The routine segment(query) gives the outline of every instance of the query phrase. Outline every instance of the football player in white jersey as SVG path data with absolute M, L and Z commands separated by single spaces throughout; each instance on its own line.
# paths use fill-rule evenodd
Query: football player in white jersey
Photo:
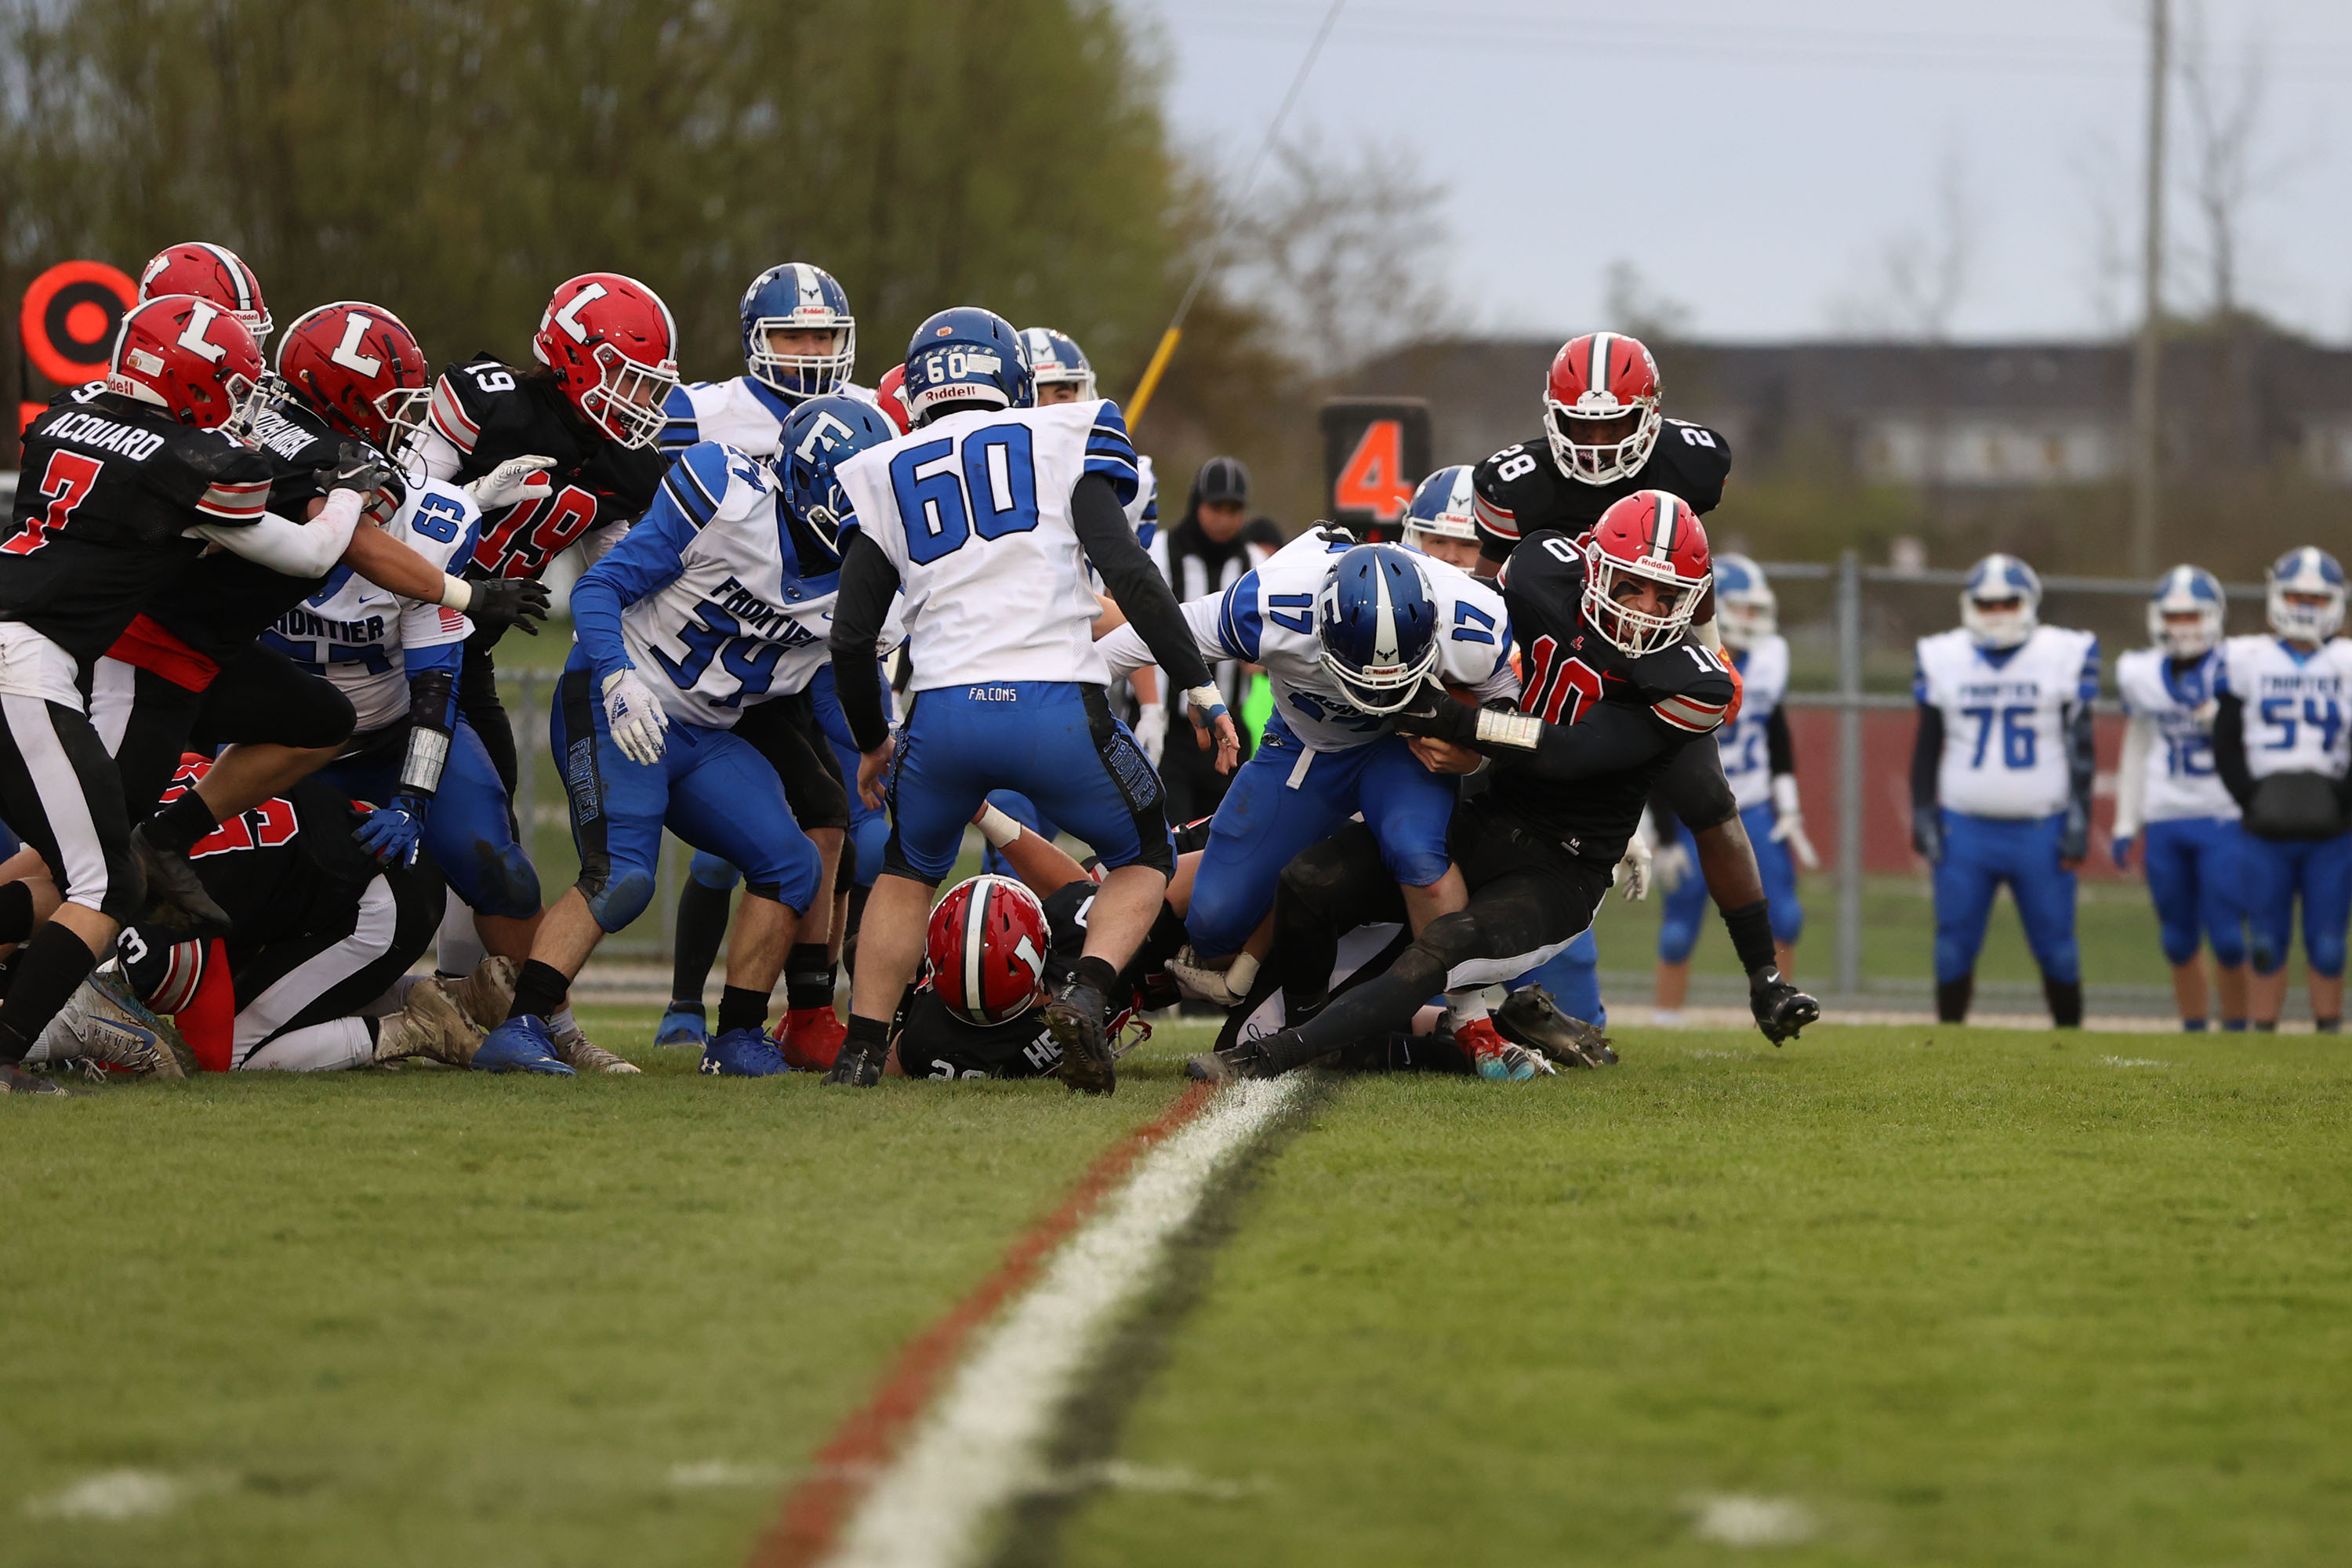
M 1228 1006 L 1247 994 L 1268 933 L 1260 933 L 1255 954 L 1243 952 L 1271 910 L 1280 873 L 1296 854 L 1360 814 L 1377 837 L 1384 861 L 1401 886 L 1413 931 L 1462 906 L 1467 896 L 1446 847 L 1458 787 L 1453 775 L 1433 772 L 1388 722 L 1432 679 L 1477 702 L 1517 696 L 1507 616 L 1500 594 L 1461 571 L 1393 545 L 1358 544 L 1343 531 L 1317 529 L 1299 536 L 1223 593 L 1182 607 L 1204 661 L 1238 658 L 1266 669 L 1275 704 L 1256 751 L 1236 773 L 1215 815 L 1184 919 L 1193 949 L 1181 963 L 1190 974 L 1231 967 L 1209 998 Z M 1114 677 L 1139 667 L 1151 657 L 1134 626 L 1124 626 L 1099 645 Z
M 1996 891 L 2005 882 L 2012 893 L 2057 1026 L 2081 1025 L 2082 990 L 2075 929 L 2076 870 L 2087 852 L 2094 762 L 2091 705 L 2098 692 L 2099 652 L 2095 634 L 2039 625 L 2040 582 L 2030 567 L 2014 557 L 1995 552 L 1972 567 L 1960 596 L 1961 627 L 1918 640 L 1914 689 L 1919 718 L 1911 772 L 1914 847 L 1935 868 L 1937 1007 L 1941 1021 L 1964 1022 L 1973 990 L 1973 972 Z
M 2216 769 L 2210 729 L 2215 712 L 2226 605 L 2221 584 L 2210 572 L 2183 563 L 2159 577 L 2147 608 L 2151 647 L 2124 653 L 2116 661 L 2116 683 L 2128 720 L 2117 776 L 2117 796 L 2111 854 L 2117 868 L 2126 868 L 2135 838 L 2141 846 L 2141 865 L 2158 919 L 2161 948 L 2173 968 L 2173 984 L 2183 1028 L 2199 1032 L 2208 1027 L 2208 988 L 2199 948 L 2210 942 L 2224 1030 L 2242 1031 L 2247 1020 L 2244 862 L 2238 808 Z
M 747 707 L 802 689 L 824 658 L 835 577 L 803 577 L 775 479 L 767 465 L 716 442 L 680 454 L 643 519 L 572 590 L 577 644 L 561 681 L 551 730 L 563 772 L 581 864 L 580 879 L 546 914 L 507 1020 L 486 1039 L 474 1065 L 489 1069 L 562 1070 L 547 1046 L 545 1022 L 603 935 L 629 924 L 652 899 L 662 829 L 740 868 L 745 878 L 716 1029 L 703 1058 L 704 1072 L 764 1077 L 790 1070 L 762 1026 L 797 923 L 819 894 L 820 854 L 793 817 L 776 767 L 732 728 Z
M 2347 919 L 2352 920 L 2352 641 L 2341 637 L 2347 590 L 2342 568 L 2333 555 L 2308 545 L 2283 555 L 2270 569 L 2266 595 L 2270 634 L 2229 638 L 2217 683 L 2213 736 L 2214 765 L 2242 814 L 2247 911 L 2252 971 L 2248 1008 L 2256 1030 L 2274 1030 L 2283 1006 L 2296 901 L 2301 900 L 2310 999 L 2316 1028 L 2333 1033 L 2341 1027 Z
M 827 1082 L 871 1086 L 881 1075 L 890 1020 L 921 959 L 930 892 L 955 862 L 965 827 L 992 788 L 1019 789 L 1110 866 L 1090 917 L 1085 953 L 1046 1010 L 1071 1088 L 1108 1094 L 1116 1084 L 1104 1026 L 1117 976 L 1156 918 L 1173 860 L 1156 772 L 1107 705 L 1108 668 L 1092 637 L 1099 606 L 1087 583 L 1091 565 L 1171 676 L 1194 695 L 1196 720 L 1213 725 L 1228 768 L 1239 743 L 1173 598 L 1135 538 L 1122 510 L 1138 482 L 1133 451 L 1116 405 L 1102 401 L 1035 408 L 1025 351 L 1012 326 L 986 310 L 960 308 L 935 314 L 917 330 L 905 359 L 903 385 L 916 428 L 907 437 L 851 457 L 836 469 L 857 525 L 845 557 L 832 641 L 836 690 L 862 754 L 858 786 L 870 803 L 883 795 L 885 768 L 893 830 L 860 935 L 848 1037 Z M 873 651 L 894 592 L 902 589 L 911 664 L 910 707 L 895 746 L 886 722 Z
M 1717 731 L 1721 764 L 1754 852 L 1765 890 L 1779 972 L 1785 977 L 1793 973 L 1793 952 L 1804 925 L 1796 870 L 1818 868 L 1817 856 L 1804 832 L 1792 743 L 1782 703 L 1790 670 L 1788 643 L 1777 631 L 1777 600 L 1759 565 L 1745 554 L 1728 553 L 1715 557 L 1715 598 L 1722 643 L 1742 679 L 1743 700 L 1738 717 Z M 1690 958 L 1710 900 L 1704 878 L 1685 876 L 1664 895 L 1654 996 L 1661 1024 L 1678 1015 L 1687 996 Z M 1659 813 L 1677 836 L 1686 864 L 1696 864 L 1696 841 L 1678 816 Z
M 685 384 L 671 389 L 664 407 L 668 419 L 659 437 L 660 450 L 672 457 L 703 441 L 719 441 L 761 459 L 776 457 L 782 424 L 799 405 L 810 398 L 836 393 L 875 402 L 874 391 L 851 384 L 856 356 L 856 323 L 844 289 L 827 271 L 806 263 L 789 262 L 770 268 L 749 284 L 739 304 L 746 374 L 718 382 Z

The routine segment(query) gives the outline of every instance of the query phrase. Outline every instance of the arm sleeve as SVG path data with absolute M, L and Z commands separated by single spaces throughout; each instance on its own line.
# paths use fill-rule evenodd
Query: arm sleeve
M 875 648 L 900 582 L 896 568 L 880 547 L 860 531 L 852 540 L 842 569 L 829 641 L 836 695 L 856 746 L 861 752 L 873 751 L 888 738 L 889 728 Z
M 2254 784 L 2246 758 L 2242 698 L 2231 691 L 2218 693 L 2212 731 L 2212 742 L 2217 773 L 2232 798 L 2242 810 L 2251 805 Z
M 1102 578 L 1110 595 L 1180 690 L 1204 685 L 1212 679 L 1189 626 L 1166 582 L 1129 528 L 1110 478 L 1090 471 L 1081 477 L 1072 492 L 1072 522 L 1087 558 Z
M 2139 830 L 2144 800 L 2146 766 L 2153 737 L 2154 721 L 2144 714 L 2134 714 L 2128 721 L 2118 767 L 2116 813 L 2112 832 L 2116 838 L 2135 837 Z
M 266 511 L 253 524 L 238 526 L 197 525 L 191 532 L 279 574 L 299 578 L 325 577 L 351 545 L 362 499 L 355 490 L 335 491 L 320 515 L 307 523 L 295 523 Z
M 1688 737 L 1670 732 L 1667 725 L 1649 710 L 1619 702 L 1599 703 L 1574 724 L 1543 724 L 1535 753 L 1492 752 L 1496 766 L 1557 782 L 1568 782 L 1635 767 L 1653 759 L 1669 746 Z
M 1939 707 L 1922 701 L 1917 708 L 1917 724 L 1910 772 L 1912 803 L 1915 809 L 1937 804 L 1938 774 L 1944 744 L 1944 716 Z
M 641 523 L 614 550 L 583 575 L 572 592 L 572 611 L 578 641 L 593 664 L 600 682 L 616 671 L 632 668 L 621 633 L 624 609 L 675 580 L 683 572 L 683 555 L 697 532 L 695 524 L 679 511 L 666 492 L 657 498 Z
M 1153 655 L 1132 623 L 1123 625 L 1100 640 L 1097 646 L 1109 665 L 1113 679 L 1127 678 L 1154 665 Z M 1195 646 L 1204 660 L 1243 656 L 1221 643 L 1217 633 L 1223 620 L 1221 600 L 1213 596 L 1179 607 L 1193 636 Z
M 1794 775 L 1795 768 L 1792 738 L 1784 708 L 1775 706 L 1767 722 L 1768 769 L 1772 775 Z
M 2084 822 L 2088 823 L 2095 775 L 2095 716 L 2087 700 L 2074 707 L 2067 718 L 2066 740 L 2068 758 L 2070 803 Z

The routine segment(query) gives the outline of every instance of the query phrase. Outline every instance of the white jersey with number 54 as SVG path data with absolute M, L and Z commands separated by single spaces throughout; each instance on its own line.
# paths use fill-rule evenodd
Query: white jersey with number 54
M 893 563 L 902 585 L 915 690 L 994 680 L 1108 682 L 1108 669 L 1091 636 L 1100 608 L 1089 584 L 1086 559 L 1071 521 L 1071 491 L 1087 472 L 1108 476 L 1122 507 L 1131 502 L 1138 482 L 1137 459 L 1117 405 L 1105 399 L 1034 408 L 961 411 L 935 419 L 904 437 L 854 455 L 836 472 L 859 526 Z
M 2224 643 L 2218 690 L 2235 695 L 2242 700 L 2245 758 L 2250 774 L 2258 779 L 2283 773 L 2313 773 L 2341 779 L 2352 760 L 2352 639 L 2335 637 L 2310 653 L 2296 650 L 2276 637 L 2265 634 L 2231 637 Z

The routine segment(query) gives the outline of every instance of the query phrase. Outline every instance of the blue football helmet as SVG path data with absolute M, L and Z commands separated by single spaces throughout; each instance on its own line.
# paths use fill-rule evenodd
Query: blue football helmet
M 1073 384 L 1076 387 L 1076 401 L 1089 401 L 1098 397 L 1097 379 L 1084 353 L 1072 337 L 1053 328 L 1034 327 L 1021 330 L 1020 336 L 1029 359 L 1034 384 L 1039 387 L 1060 384 Z
M 1419 548 L 1415 534 L 1470 541 L 1476 540 L 1472 465 L 1456 465 L 1433 471 L 1417 486 L 1402 521 L 1407 542 Z
M 2189 563 L 2171 567 L 2158 580 L 2147 602 L 2147 621 L 2151 641 L 2174 659 L 2200 658 L 2220 642 L 2224 626 L 2225 600 L 2221 584 L 2211 573 Z M 2177 621 L 2171 617 L 2190 616 L 2196 619 Z
M 855 321 L 844 289 L 827 271 L 810 264 L 793 262 L 772 267 L 754 279 L 742 297 L 740 309 L 747 374 L 791 399 L 831 394 L 848 382 L 856 357 Z M 831 330 L 835 348 L 827 354 L 786 354 L 773 352 L 767 334 L 774 330 Z
M 851 455 L 898 438 L 897 431 L 878 407 L 861 399 L 837 394 L 808 399 L 798 405 L 781 427 L 779 454 L 774 462 L 786 502 L 795 514 L 837 551 L 843 549 L 841 535 L 857 522 L 835 474 L 837 465 Z
M 2042 595 L 2040 581 L 2031 567 L 2013 556 L 1997 552 L 1984 557 L 1970 569 L 1960 599 L 1960 619 L 1979 647 L 1999 650 L 2022 646 L 2038 627 L 2038 606 Z M 1994 610 L 1985 606 L 2016 601 L 2016 608 Z
M 1759 640 L 1777 633 L 1777 598 L 1760 567 L 1749 556 L 1737 552 L 1715 555 L 1712 562 L 1719 634 L 1724 646 L 1737 651 L 1748 650 Z
M 1414 553 L 1393 544 L 1364 544 L 1347 550 L 1327 574 L 1318 604 L 1317 632 L 1322 646 L 1321 662 L 1358 710 L 1376 715 L 1396 712 L 1408 703 L 1438 661 L 1439 612 L 1433 592 Z
M 1034 404 L 1034 386 L 1026 352 L 1019 333 L 1001 316 L 979 307 L 960 307 L 936 313 L 916 329 L 904 361 L 903 397 L 918 427 L 926 422 L 933 409 L 947 403 L 971 402 L 1004 408 L 1028 407 Z
M 2336 636 L 2344 622 L 2347 581 L 2339 563 L 2330 553 L 2310 545 L 2289 552 L 2275 562 L 2268 574 L 2267 604 L 2269 624 L 2274 634 L 2289 639 L 2323 642 Z M 2321 603 L 2297 603 L 2291 595 L 2316 597 Z

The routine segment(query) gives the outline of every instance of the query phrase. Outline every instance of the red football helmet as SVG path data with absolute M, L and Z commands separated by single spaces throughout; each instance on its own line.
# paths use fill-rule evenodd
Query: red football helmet
M 364 302 L 341 301 L 311 309 L 291 323 L 277 352 L 278 376 L 333 426 L 387 453 L 395 453 L 425 417 L 430 405 L 432 374 L 421 349 L 412 332 L 390 310 Z
M 141 304 L 166 295 L 185 294 L 205 300 L 237 318 L 259 344 L 269 336 L 273 324 L 254 271 L 239 256 L 224 247 L 197 241 L 171 245 L 152 258 L 141 271 L 139 299 Z
M 1638 657 L 1668 646 L 1685 630 L 1712 578 L 1709 546 L 1697 514 L 1685 501 L 1664 490 L 1640 490 L 1610 505 L 1584 542 L 1587 568 L 1582 613 L 1601 635 L 1622 652 Z M 1643 582 L 1655 587 L 1665 604 L 1656 611 L 1633 608 L 1621 597 Z
M 273 399 L 277 389 L 253 336 L 236 317 L 205 300 L 187 295 L 167 295 L 136 306 L 119 328 L 105 390 L 164 408 L 176 421 L 201 428 L 222 428 L 241 438 L 250 430 L 255 416 Z
M 534 356 L 552 369 L 562 390 L 581 415 L 625 447 L 651 447 L 667 422 L 667 395 L 678 384 L 674 320 L 663 300 L 644 284 L 618 274 L 598 272 L 574 277 L 557 287 L 532 342 Z
M 1636 473 L 1649 458 L 1662 428 L 1660 376 L 1649 350 L 1637 339 L 1622 333 L 1597 332 L 1572 339 L 1559 351 L 1549 371 L 1544 398 L 1547 413 L 1546 434 L 1558 467 L 1569 477 L 1595 485 L 1611 483 Z
M 952 1015 L 978 1026 L 1002 1024 L 1027 1011 L 1043 997 L 1046 985 L 1045 964 L 1051 939 L 1047 917 L 1037 896 L 1016 879 L 982 874 L 957 885 L 930 912 L 926 946 L 935 990 Z
M 877 400 L 883 413 L 901 437 L 908 435 L 912 430 L 912 415 L 905 400 L 903 387 L 905 369 L 903 363 L 892 367 L 882 376 L 876 388 Z

